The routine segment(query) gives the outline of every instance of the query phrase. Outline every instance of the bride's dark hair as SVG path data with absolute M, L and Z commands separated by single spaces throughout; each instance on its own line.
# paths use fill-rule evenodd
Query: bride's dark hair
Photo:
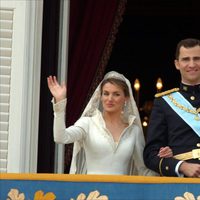
M 130 97 L 129 90 L 127 84 L 126 85 L 125 81 L 119 79 L 113 78 L 108 78 L 104 80 L 103 80 L 100 87 L 101 93 L 102 95 L 102 91 L 103 87 L 106 83 L 110 83 L 118 86 L 123 89 L 124 93 L 124 94 L 126 97 Z

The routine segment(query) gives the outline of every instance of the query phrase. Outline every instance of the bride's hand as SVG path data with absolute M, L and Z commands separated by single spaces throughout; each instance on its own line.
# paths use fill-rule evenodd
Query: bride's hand
M 67 92 L 65 83 L 59 84 L 56 78 L 56 76 L 51 76 L 47 77 L 47 79 L 48 87 L 51 93 L 55 99 L 56 102 L 58 102 L 66 98 L 66 96 Z
M 161 147 L 159 151 L 158 156 L 161 158 L 166 158 L 173 157 L 173 153 L 171 148 L 168 146 L 164 146 L 166 147 Z

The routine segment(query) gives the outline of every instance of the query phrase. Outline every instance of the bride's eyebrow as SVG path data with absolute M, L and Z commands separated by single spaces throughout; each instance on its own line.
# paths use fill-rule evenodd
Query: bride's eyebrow
M 117 94 L 122 92 L 120 91 L 112 91 L 112 92 L 105 90 L 103 90 L 103 93 L 112 93 Z

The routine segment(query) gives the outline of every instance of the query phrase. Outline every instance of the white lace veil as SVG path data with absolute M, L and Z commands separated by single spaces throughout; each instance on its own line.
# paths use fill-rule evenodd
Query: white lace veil
M 138 125 L 141 129 L 142 133 L 142 129 L 141 122 L 137 106 L 135 101 L 133 97 L 131 85 L 129 80 L 123 75 L 119 73 L 114 71 L 109 71 L 104 77 L 102 81 L 101 81 L 96 89 L 87 105 L 82 114 L 81 117 L 90 116 L 90 117 L 96 114 L 96 110 L 98 109 L 102 112 L 101 97 L 101 83 L 105 80 L 109 78 L 113 78 L 118 79 L 123 81 L 127 84 L 129 92 L 130 97 L 126 102 L 126 106 L 124 107 L 123 114 L 124 120 L 128 121 L 131 117 L 132 119 L 135 118 L 133 123 Z M 70 172 L 72 174 L 76 173 L 78 174 L 82 174 L 86 173 L 85 164 L 85 157 L 84 152 L 85 151 L 81 150 L 82 144 L 79 142 L 75 142 L 74 145 L 73 151 L 73 155 Z
M 123 116 L 125 120 L 128 120 L 130 116 L 135 116 L 135 123 L 142 128 L 141 123 L 141 122 L 137 106 L 135 101 L 133 97 L 132 90 L 130 82 L 124 75 L 119 73 L 115 71 L 110 71 L 105 75 L 103 79 L 100 83 L 96 89 L 87 105 L 82 114 L 81 117 L 86 116 L 91 116 L 95 115 L 96 108 L 97 110 L 98 108 L 101 112 L 102 111 L 101 98 L 101 83 L 105 80 L 111 78 L 118 79 L 124 81 L 128 87 L 130 98 L 126 101 L 126 105 L 124 108 L 123 112 Z

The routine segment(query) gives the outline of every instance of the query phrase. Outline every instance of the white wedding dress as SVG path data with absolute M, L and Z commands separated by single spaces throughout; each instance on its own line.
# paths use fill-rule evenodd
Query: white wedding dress
M 114 141 L 112 136 L 108 129 L 106 128 L 104 120 L 102 116 L 100 101 L 100 90 L 99 85 L 97 88 L 91 99 L 79 120 L 72 126 L 66 128 L 65 123 L 65 119 L 66 99 L 56 104 L 53 101 L 54 117 L 54 138 L 55 142 L 65 144 L 74 143 L 72 162 L 70 172 L 72 174 L 97 174 L 130 175 L 128 174 L 137 175 L 155 175 L 157 174 L 145 167 L 143 160 L 143 151 L 145 143 L 138 111 L 132 96 L 132 93 L 129 81 L 122 75 L 115 72 L 109 72 L 104 79 L 114 75 L 116 78 L 120 78 L 126 81 L 126 82 L 129 87 L 129 92 L 131 96 L 130 100 L 124 113 L 124 118 L 129 126 L 122 131 L 119 141 Z

